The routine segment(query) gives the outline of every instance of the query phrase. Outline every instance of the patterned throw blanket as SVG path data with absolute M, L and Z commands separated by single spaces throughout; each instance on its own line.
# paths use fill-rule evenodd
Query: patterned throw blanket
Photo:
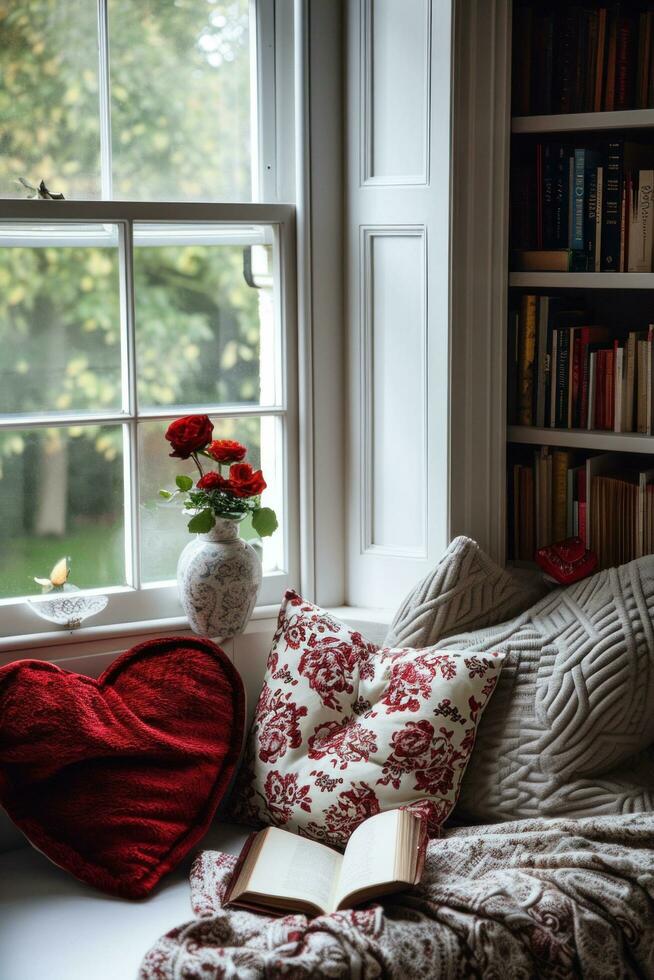
M 430 843 L 422 882 L 417 888 L 365 908 L 314 918 L 292 915 L 276 919 L 243 911 L 223 911 L 220 901 L 236 859 L 216 851 L 205 851 L 198 856 L 191 874 L 192 903 L 196 918 L 164 935 L 145 956 L 138 980 L 212 980 L 216 978 L 371 978 L 376 977 L 505 980 L 588 978 L 654 978 L 654 813 L 630 815 L 574 819 L 536 819 L 455 830 Z

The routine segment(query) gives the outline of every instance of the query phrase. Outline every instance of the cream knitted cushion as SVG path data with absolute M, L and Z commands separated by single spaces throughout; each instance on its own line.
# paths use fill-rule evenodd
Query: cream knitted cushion
M 439 639 L 437 648 L 483 652 L 491 649 L 507 653 L 496 691 L 482 720 L 455 814 L 468 821 L 492 821 L 544 815 L 581 815 L 654 810 L 654 627 L 654 556 L 649 556 L 615 569 L 603 571 L 566 589 L 557 589 L 511 621 Z M 461 569 L 460 548 L 470 557 L 471 548 L 454 542 L 437 571 L 446 591 L 430 599 L 437 613 L 431 624 L 441 623 L 451 635 L 451 624 L 476 619 L 463 601 L 467 580 L 460 573 L 453 585 L 451 571 L 442 567 L 451 553 Z M 473 571 L 470 577 L 475 609 L 485 621 L 493 620 L 492 602 L 481 602 L 479 576 Z M 495 622 L 503 618 L 507 595 L 500 574 L 494 573 L 495 589 L 499 599 Z M 438 641 L 433 624 L 428 631 L 430 645 Z M 405 619 L 402 630 L 410 632 L 410 624 Z
M 538 583 L 527 585 L 491 560 L 472 539 L 460 535 L 453 540 L 435 569 L 424 578 L 405 599 L 394 619 L 384 640 L 384 647 L 408 646 L 418 648 L 429 646 L 446 636 L 493 624 L 514 616 L 528 607 L 543 594 L 544 588 Z

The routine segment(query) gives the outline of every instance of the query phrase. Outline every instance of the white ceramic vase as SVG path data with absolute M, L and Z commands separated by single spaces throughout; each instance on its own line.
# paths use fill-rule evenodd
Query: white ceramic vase
M 254 548 L 239 537 L 239 521 L 217 518 L 214 528 L 207 533 L 196 535 L 186 546 L 178 559 L 177 578 L 180 599 L 192 629 L 196 634 L 223 639 L 243 631 L 252 613 L 262 581 L 261 561 Z

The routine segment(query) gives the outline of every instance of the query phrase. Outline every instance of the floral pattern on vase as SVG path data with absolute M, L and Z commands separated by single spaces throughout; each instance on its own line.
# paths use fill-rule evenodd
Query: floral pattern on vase
M 180 556 L 177 568 L 177 579 L 180 599 L 191 628 L 196 634 L 223 639 L 243 631 L 253 611 L 262 581 L 261 561 L 255 550 L 250 544 L 239 537 L 239 521 L 217 518 L 215 525 L 208 533 L 198 535 L 186 545 Z

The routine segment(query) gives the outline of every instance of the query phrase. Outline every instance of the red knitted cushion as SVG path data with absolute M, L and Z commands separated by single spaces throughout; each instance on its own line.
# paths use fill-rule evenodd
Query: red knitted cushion
M 15 662 L 0 669 L 0 802 L 31 843 L 58 865 L 88 884 L 127 898 L 142 898 L 176 865 L 205 833 L 234 773 L 243 740 L 244 696 L 241 679 L 227 656 L 212 642 L 194 638 L 171 638 L 143 643 L 117 658 L 97 681 L 35 659 Z

